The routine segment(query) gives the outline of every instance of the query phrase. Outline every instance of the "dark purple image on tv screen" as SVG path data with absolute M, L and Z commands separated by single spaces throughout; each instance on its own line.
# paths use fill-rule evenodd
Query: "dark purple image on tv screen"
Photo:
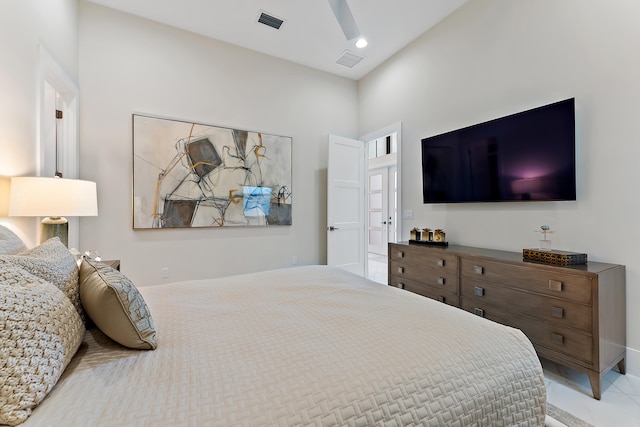
M 575 103 L 572 97 L 566 100 L 427 138 L 422 139 L 423 202 L 430 203 L 490 202 L 497 201 L 551 201 L 576 199 L 575 158 Z

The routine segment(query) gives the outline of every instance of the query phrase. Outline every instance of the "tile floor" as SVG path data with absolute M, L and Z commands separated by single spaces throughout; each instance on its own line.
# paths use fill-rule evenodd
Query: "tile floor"
M 587 375 L 559 365 L 547 360 L 542 360 L 547 391 L 547 400 L 552 404 L 592 424 L 596 427 L 640 427 L 640 377 L 629 375 L 622 375 L 614 370 L 607 373 L 603 379 L 601 401 L 592 398 L 589 380 Z M 368 277 L 372 280 L 387 285 L 387 268 L 386 257 L 369 253 Z
M 388 281 L 387 258 L 386 256 L 369 253 L 368 258 L 368 273 L 367 277 L 372 280 L 386 285 Z
M 590 384 L 587 375 L 542 359 L 547 391 L 547 401 L 560 408 L 598 427 L 640 427 L 640 378 L 629 374 L 623 375 L 613 370 L 603 376 L 601 401 L 592 398 Z

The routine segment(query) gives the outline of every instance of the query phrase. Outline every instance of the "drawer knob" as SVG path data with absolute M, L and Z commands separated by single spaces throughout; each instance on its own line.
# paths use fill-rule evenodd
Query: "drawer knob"
M 474 266 L 474 272 L 479 275 L 483 275 L 484 273 L 484 268 L 481 266 Z
M 438 259 L 437 262 L 438 266 L 443 267 L 445 266 L 445 260 L 443 259 Z
M 557 307 L 552 307 L 551 310 L 551 315 L 554 317 L 559 318 L 563 318 L 564 316 L 564 312 L 563 308 Z
M 480 287 L 474 287 L 474 294 L 477 296 L 484 296 L 484 288 Z
M 398 282 L 397 287 L 401 289 L 405 289 L 405 284 L 400 282 Z
M 438 277 L 437 282 L 440 285 L 445 285 L 445 278 L 443 277 Z
M 399 274 L 403 274 L 405 270 L 404 267 L 398 267 L 397 271 L 398 271 Z
M 474 307 L 474 314 L 481 317 L 484 317 L 484 310 L 476 307 L 475 309 Z
M 563 285 L 561 281 L 551 280 L 549 280 L 549 289 L 555 291 L 561 292 L 563 287 Z
M 438 295 L 437 300 L 440 302 L 444 303 L 445 301 L 445 297 L 443 296 L 439 296 Z
M 404 252 L 400 251 L 398 252 L 397 253 L 397 257 L 400 258 L 404 258 Z
M 563 345 L 564 343 L 564 337 L 561 335 L 556 333 L 552 333 L 551 336 L 551 342 L 554 344 L 559 345 Z

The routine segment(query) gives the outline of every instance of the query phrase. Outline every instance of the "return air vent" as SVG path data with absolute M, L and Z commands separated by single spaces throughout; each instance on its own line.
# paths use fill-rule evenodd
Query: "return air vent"
M 365 58 L 347 50 L 341 54 L 341 55 L 335 62 L 340 65 L 350 68 L 352 68 Z
M 258 18 L 258 22 L 275 29 L 279 30 L 282 25 L 285 21 L 283 20 L 265 12 L 266 11 L 261 11 L 259 16 Z

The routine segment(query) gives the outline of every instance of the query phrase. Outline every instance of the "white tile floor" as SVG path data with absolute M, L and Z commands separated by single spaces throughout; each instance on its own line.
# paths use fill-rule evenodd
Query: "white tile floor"
M 592 424 L 596 427 L 640 427 L 640 377 L 628 374 L 623 376 L 614 370 L 607 373 L 603 379 L 601 401 L 595 400 L 592 396 L 588 376 L 546 360 L 542 360 L 547 391 L 547 401 L 556 406 Z M 387 284 L 387 268 L 386 257 L 374 254 L 369 254 L 368 277 L 378 283 Z
M 387 257 L 385 256 L 369 253 L 368 260 L 368 273 L 367 277 L 372 280 L 386 285 L 388 282 Z
M 587 375 L 567 368 L 546 360 L 542 360 L 547 391 L 547 401 L 560 408 L 598 427 L 640 427 L 640 377 L 628 374 L 624 376 L 613 370 L 604 375 L 603 381 L 601 401 L 592 398 L 590 384 Z

